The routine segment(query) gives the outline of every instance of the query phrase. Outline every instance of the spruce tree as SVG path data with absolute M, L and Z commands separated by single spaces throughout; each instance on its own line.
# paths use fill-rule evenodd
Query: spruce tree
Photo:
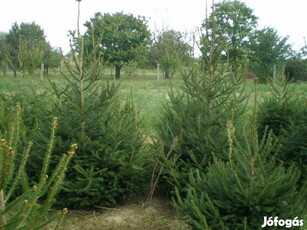
M 171 148 L 174 139 L 178 137 L 178 144 L 173 150 L 171 156 L 167 159 L 168 163 L 164 174 L 168 182 L 173 185 L 181 187 L 182 192 L 187 183 L 189 171 L 193 168 L 197 168 L 202 171 L 206 171 L 207 166 L 211 163 L 214 157 L 225 158 L 224 152 L 227 146 L 227 136 L 225 127 L 228 120 L 233 120 L 235 124 L 244 126 L 242 118 L 245 113 L 245 108 L 246 96 L 243 95 L 244 83 L 244 74 L 245 62 L 241 63 L 240 71 L 233 72 L 227 62 L 224 63 L 222 53 L 226 46 L 222 43 L 218 43 L 219 35 L 215 34 L 214 26 L 206 29 L 202 35 L 201 42 L 202 60 L 196 65 L 183 72 L 183 82 L 180 86 L 180 91 L 176 92 L 172 90 L 169 94 L 170 102 L 164 106 L 161 116 L 161 122 L 157 129 L 159 139 L 163 144 L 163 149 L 166 155 Z M 209 23 L 215 23 L 210 20 Z
M 54 151 L 59 154 L 62 149 L 74 142 L 78 143 L 78 149 L 72 163 L 72 168 L 68 170 L 62 192 L 58 195 L 57 204 L 77 208 L 85 207 L 92 208 L 99 206 L 113 206 L 119 202 L 126 200 L 142 187 L 145 159 L 141 152 L 143 145 L 143 139 L 140 132 L 139 123 L 136 117 L 137 113 L 130 98 L 122 101 L 119 97 L 119 84 L 110 83 L 103 79 L 104 65 L 101 58 L 102 54 L 98 52 L 99 44 L 93 40 L 93 47 L 98 48 L 88 52 L 83 43 L 83 37 L 75 38 L 74 35 L 71 41 L 72 55 L 72 62 L 66 62 L 66 70 L 63 75 L 65 80 L 63 85 L 59 85 L 55 82 L 50 81 L 56 99 L 50 115 L 56 114 L 59 119 L 59 128 L 56 134 L 57 138 Z M 33 132 L 34 140 L 44 147 L 46 136 L 43 129 L 47 123 L 41 119 Z M 41 161 L 38 153 L 31 159 L 31 170 L 34 174 Z M 53 160 L 57 159 L 56 155 Z
M 298 88 L 298 84 L 292 84 L 284 77 L 271 81 L 269 85 L 272 93 L 268 96 L 264 96 L 264 101 L 260 104 L 258 114 L 258 130 L 261 135 L 266 129 L 272 130 L 273 134 L 277 137 L 280 145 L 280 150 L 278 153 L 278 159 L 288 166 L 294 163 L 302 172 L 301 180 L 303 184 L 307 177 L 307 121 L 307 103 L 303 96 L 294 91 Z
M 50 213 L 50 210 L 55 201 L 55 197 L 63 180 L 69 163 L 75 152 L 77 145 L 73 144 L 67 153 L 61 154 L 60 159 L 52 173 L 48 174 L 48 169 L 50 165 L 50 159 L 53 153 L 52 149 L 54 145 L 55 133 L 57 126 L 57 118 L 53 118 L 48 144 L 45 152 L 40 153 L 43 157 L 43 163 L 40 168 L 42 169 L 37 172 L 39 176 L 37 180 L 33 180 L 27 176 L 25 169 L 33 146 L 33 142 L 29 141 L 23 150 L 22 145 L 21 138 L 24 132 L 23 120 L 21 118 L 21 108 L 18 103 L 15 114 L 9 114 L 10 120 L 8 123 L 4 116 L 2 109 L 0 113 L 0 124 L 1 130 L 0 139 L 0 229 L 40 229 L 48 225 L 53 227 L 58 230 L 67 211 L 66 207 L 62 212 Z
M 307 214 L 307 182 L 303 185 L 299 185 L 300 171 L 293 165 L 286 168 L 271 154 L 274 149 L 279 147 L 271 132 L 265 132 L 262 138 L 259 139 L 256 128 L 256 112 L 254 111 L 248 127 L 244 132 L 244 140 L 239 142 L 236 138 L 236 131 L 231 120 L 228 124 L 227 130 L 228 136 L 228 161 L 226 162 L 216 158 L 205 173 L 197 169 L 190 171 L 189 184 L 186 196 L 182 196 L 180 192 L 180 188 L 176 188 L 176 199 L 174 199 L 174 203 L 177 209 L 184 212 L 188 216 L 191 226 L 195 229 L 260 229 L 264 221 L 264 216 L 271 217 L 278 217 L 285 220 L 297 218 L 304 220 Z M 275 226 L 274 229 L 280 229 L 280 226 Z

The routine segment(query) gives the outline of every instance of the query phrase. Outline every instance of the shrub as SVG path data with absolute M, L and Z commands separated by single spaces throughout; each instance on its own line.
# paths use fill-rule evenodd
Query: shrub
M 228 131 L 229 144 L 228 155 L 228 163 L 217 159 L 209 166 L 206 173 L 196 169 L 190 171 L 189 183 L 186 196 L 180 195 L 180 188 L 176 189 L 176 200 L 174 200 L 175 207 L 187 215 L 193 229 L 261 229 L 264 216 L 277 216 L 281 219 L 292 219 L 295 217 L 302 219 L 306 218 L 307 202 L 306 198 L 307 194 L 307 182 L 301 187 L 298 182 L 300 175 L 299 170 L 293 165 L 286 169 L 277 161 L 271 155 L 272 149 L 276 148 L 276 142 L 273 138 L 271 133 L 264 135 L 262 139 L 258 139 L 257 135 L 254 131 L 254 125 L 251 125 L 251 133 L 245 135 L 245 142 L 239 143 L 234 136 L 234 128 L 229 122 Z
M 46 154 L 45 153 L 41 171 L 39 172 L 39 179 L 36 181 L 29 180 L 25 172 L 26 163 L 33 144 L 31 141 L 22 153 L 20 148 L 21 124 L 22 122 L 20 114 L 21 109 L 18 104 L 16 114 L 12 116 L 9 123 L 1 117 L 0 121 L 2 130 L 6 130 L 1 132 L 0 149 L 0 229 L 39 229 L 51 223 L 59 228 L 64 216 L 67 212 L 67 209 L 52 215 L 49 212 L 55 197 L 63 180 L 68 164 L 71 158 L 75 153 L 76 145 L 72 145 L 70 150 L 67 154 L 63 154 L 54 171 L 49 178 L 47 173 L 50 162 L 50 158 L 52 154 L 54 135 L 57 124 L 57 119 L 53 118 L 51 133 Z M 58 224 L 53 222 L 58 219 Z M 21 190 L 18 192 L 15 190 Z

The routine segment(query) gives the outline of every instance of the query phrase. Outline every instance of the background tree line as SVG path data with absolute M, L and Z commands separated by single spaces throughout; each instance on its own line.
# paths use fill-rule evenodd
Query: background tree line
M 194 57 L 194 39 L 188 39 L 188 34 L 170 29 L 162 30 L 154 33 L 149 30 L 146 18 L 120 12 L 113 14 L 107 13 L 103 14 L 98 12 L 84 24 L 86 31 L 83 35 L 85 45 L 89 48 L 94 45 L 90 42 L 93 38 L 100 43 L 99 56 L 115 68 L 115 78 L 119 80 L 122 67 L 132 62 L 141 67 L 155 67 L 159 63 L 164 73 L 165 78 L 169 78 L 183 66 L 187 66 L 191 61 L 198 62 L 205 54 L 200 57 Z M 215 21 L 211 14 L 201 25 L 201 31 L 205 28 L 215 34 L 215 39 L 226 45 L 220 54 L 225 62 L 230 64 L 234 72 L 245 62 L 249 62 L 247 75 L 257 76 L 262 81 L 274 75 L 274 66 L 279 74 L 284 74 L 290 78 L 295 78 L 299 80 L 307 80 L 307 63 L 304 57 L 306 46 L 295 53 L 288 41 L 288 37 L 279 36 L 277 29 L 268 27 L 257 29 L 258 18 L 251 9 L 245 3 L 235 0 L 233 1 L 225 1 L 215 4 Z M 46 39 L 43 28 L 33 22 L 19 24 L 14 23 L 9 31 L 0 33 L 0 65 L 5 76 L 8 65 L 13 70 L 15 78 L 18 71 L 30 74 L 44 62 L 46 69 L 59 66 L 61 59 L 61 52 L 58 48 L 54 48 Z M 199 37 L 198 45 L 201 51 L 204 45 Z M 189 37 L 197 37 L 196 32 Z
M 6 75 L 6 70 L 8 65 L 13 71 L 16 78 L 18 70 L 23 74 L 28 73 L 33 74 L 34 70 L 39 67 L 41 63 L 45 64 L 46 69 L 47 73 L 49 67 L 55 67 L 59 66 L 61 59 L 61 51 L 57 48 L 53 48 L 50 43 L 46 41 L 44 30 L 38 25 L 33 22 L 31 23 L 22 23 L 19 25 L 15 22 L 12 26 L 8 33 L 0 33 L 0 62 L 4 75 Z

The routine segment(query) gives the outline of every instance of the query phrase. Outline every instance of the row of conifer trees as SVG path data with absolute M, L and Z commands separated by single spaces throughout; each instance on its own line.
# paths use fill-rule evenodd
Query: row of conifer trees
M 155 189 L 167 189 L 177 210 L 184 214 L 193 229 L 259 229 L 265 216 L 278 216 L 284 219 L 299 218 L 306 218 L 307 187 L 306 180 L 307 99 L 293 93 L 294 87 L 283 79 L 270 82 L 272 92 L 266 98 L 258 92 L 256 78 L 254 90 L 248 94 L 245 88 L 245 75 L 244 62 L 235 67 L 229 67 L 220 57 L 223 46 L 214 43 L 214 36 L 204 37 L 203 58 L 200 63 L 182 73 L 183 81 L 179 90 L 169 92 L 170 101 L 162 108 L 160 120 L 156 127 L 155 143 L 149 148 L 145 148 L 145 139 L 133 102 L 129 99 L 122 101 L 119 96 L 120 86 L 103 81 L 103 64 L 98 52 L 84 50 L 82 38 L 72 39 L 71 49 L 77 54 L 73 56 L 73 66 L 69 62 L 64 76 L 65 84 L 50 80 L 46 91 L 33 90 L 30 95 L 19 92 L 12 95 L 2 94 L 1 138 L 6 141 L 0 142 L 1 190 L 0 223 L 3 228 L 13 226 L 17 229 L 28 224 L 39 224 L 32 221 L 34 216 L 40 214 L 42 219 L 53 203 L 58 207 L 81 208 L 96 208 L 116 205 L 149 188 L 152 196 Z M 17 113 L 19 117 L 3 115 L 11 113 L 10 109 L 15 103 L 19 103 Z M 26 144 L 28 140 L 32 140 L 31 155 Z M 51 135 L 49 126 L 52 121 Z M 12 149 L 16 154 L 12 158 Z M 62 155 L 68 150 L 68 154 Z

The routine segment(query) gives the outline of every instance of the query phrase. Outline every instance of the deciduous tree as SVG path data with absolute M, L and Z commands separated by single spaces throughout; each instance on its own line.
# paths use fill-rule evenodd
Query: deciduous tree
M 250 49 L 252 52 L 251 60 L 252 60 L 251 68 L 260 80 L 263 80 L 268 77 L 272 75 L 274 65 L 280 65 L 285 64 L 286 59 L 290 56 L 291 52 L 291 46 L 287 42 L 289 37 L 283 37 L 279 36 L 276 30 L 272 28 L 267 27 L 261 30 L 257 30 L 254 37 L 251 40 Z
M 150 34 L 144 17 L 135 17 L 131 14 L 125 14 L 121 12 L 113 14 L 106 13 L 104 14 L 98 13 L 85 24 L 87 31 L 84 38 L 88 40 L 94 40 L 88 38 L 94 36 L 96 41 L 100 39 L 100 50 L 103 54 L 103 59 L 115 65 L 115 78 L 120 79 L 120 71 L 123 64 L 132 61 L 136 61 L 144 55 L 148 47 L 150 39 Z M 90 42 L 86 45 L 91 46 Z
M 216 36 L 216 40 L 221 44 L 222 42 L 226 44 L 226 48 L 223 52 L 226 56 L 229 63 L 232 67 L 235 72 L 239 65 L 240 66 L 242 59 L 244 59 L 248 53 L 248 48 L 249 38 L 252 37 L 257 25 L 257 17 L 253 14 L 253 10 L 244 3 L 237 0 L 232 1 L 225 1 L 215 4 L 213 13 L 206 19 L 204 23 L 204 27 L 211 30 L 214 28 Z
M 7 35 L 6 39 L 8 46 L 8 51 L 7 55 L 10 65 L 14 72 L 16 78 L 16 71 L 27 71 L 31 74 L 33 72 L 35 67 L 37 67 L 43 58 L 43 50 L 46 43 L 45 35 L 44 34 L 44 30 L 38 25 L 33 22 L 31 23 L 22 23 L 19 25 L 15 22 L 12 26 Z
M 62 58 L 62 53 L 60 49 L 51 47 L 52 46 L 48 43 L 47 42 L 44 48 L 44 54 L 43 61 L 45 65 L 45 70 L 47 75 L 48 74 L 49 68 L 56 67 L 57 67 L 60 65 Z
M 150 53 L 150 57 L 152 62 L 158 62 L 161 66 L 164 72 L 166 80 L 170 77 L 170 73 L 178 68 L 182 64 L 190 59 L 190 55 L 192 49 L 184 39 L 184 35 L 182 33 L 172 30 L 167 30 L 162 32 L 155 37 L 154 42 L 151 48 Z

